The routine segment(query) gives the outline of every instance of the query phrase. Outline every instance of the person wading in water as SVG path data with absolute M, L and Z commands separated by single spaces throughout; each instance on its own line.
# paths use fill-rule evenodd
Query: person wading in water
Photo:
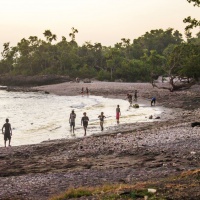
M 117 105 L 116 112 L 116 116 L 117 124 L 119 124 L 119 120 L 121 113 L 119 105 Z
M 104 127 L 103 128 L 104 118 L 107 118 L 105 117 L 103 112 L 101 112 L 101 114 L 97 117 L 100 119 L 100 123 L 101 131 L 103 131 Z
M 70 127 L 70 131 L 72 131 L 72 129 L 74 134 L 75 122 L 76 115 L 73 109 L 72 112 L 71 111 L 69 119 Z
M 84 136 L 86 136 L 86 132 L 88 124 L 89 119 L 87 115 L 86 117 L 86 111 L 85 113 L 84 111 L 83 116 L 81 120 L 81 125 L 83 125 L 84 131 Z

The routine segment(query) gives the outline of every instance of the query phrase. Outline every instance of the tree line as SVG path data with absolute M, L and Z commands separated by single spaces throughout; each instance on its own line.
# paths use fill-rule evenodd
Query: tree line
M 33 75 L 50 74 L 67 75 L 71 77 L 90 78 L 96 78 L 100 80 L 105 80 L 112 81 L 116 79 L 121 79 L 124 81 L 150 81 L 152 74 L 169 76 L 168 75 L 173 74 L 179 76 L 199 78 L 200 76 L 200 31 L 195 37 L 187 36 L 187 41 L 184 41 L 182 34 L 178 31 L 171 28 L 166 30 L 158 29 L 147 32 L 140 37 L 131 41 L 130 39 L 122 38 L 120 42 L 116 43 L 113 47 L 109 46 L 104 46 L 100 43 L 85 42 L 81 47 L 77 44 L 76 40 L 77 29 L 72 28 L 69 41 L 67 41 L 66 37 L 62 36 L 62 40 L 57 42 L 57 36 L 49 30 L 45 30 L 44 35 L 46 40 L 39 39 L 37 36 L 31 36 L 27 39 L 23 38 L 16 46 L 11 47 L 9 43 L 4 43 L 4 48 L 1 53 L 2 57 L 0 61 L 0 74 L 19 75 Z
M 17 45 L 12 47 L 9 42 L 3 44 L 2 58 L 0 61 L 0 74 L 17 75 L 46 75 L 50 74 L 67 75 L 71 77 L 90 78 L 112 81 L 118 79 L 125 81 L 149 81 L 159 75 L 167 76 L 171 78 L 172 84 L 175 77 L 187 79 L 198 79 L 200 76 L 200 32 L 193 38 L 190 30 L 195 27 L 199 27 L 200 23 L 197 19 L 193 19 L 189 16 L 182 21 L 188 24 L 185 29 L 186 42 L 183 38 L 182 34 L 177 30 L 170 28 L 166 30 L 158 29 L 147 32 L 139 38 L 133 40 L 122 38 L 120 42 L 116 43 L 113 47 L 109 46 L 104 46 L 100 43 L 85 42 L 81 47 L 76 43 L 76 35 L 79 31 L 73 27 L 69 33 L 70 41 L 63 35 L 61 41 L 57 41 L 57 36 L 49 30 L 45 30 L 43 34 L 47 40 L 40 39 L 36 36 L 31 36 L 27 39 L 23 38 Z M 200 6 L 200 0 L 186 0 L 190 3 L 193 3 L 193 6 Z

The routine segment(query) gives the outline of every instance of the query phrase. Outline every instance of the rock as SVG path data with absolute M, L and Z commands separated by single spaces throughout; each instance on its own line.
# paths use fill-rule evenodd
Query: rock
M 172 163 L 172 166 L 175 167 L 178 165 L 176 163 Z
M 0 90 L 7 90 L 7 86 L 0 86 Z
M 91 80 L 89 79 L 84 79 L 83 82 L 86 83 L 91 83 Z
M 151 115 L 150 114 L 149 119 L 153 119 L 153 116 Z
M 70 80 L 69 76 L 50 75 L 42 75 L 28 76 L 18 75 L 14 76 L 10 75 L 0 75 L 0 83 L 1 85 L 12 86 L 16 87 L 17 86 L 25 86 L 27 87 L 32 86 L 36 86 L 45 85 L 61 83 L 65 82 L 69 82 Z M 9 88 L 6 89 L 9 91 Z
M 135 108 L 139 108 L 139 105 L 137 104 L 135 104 L 131 107 Z
M 151 193 L 156 193 L 157 190 L 156 189 L 148 188 L 148 192 Z
M 193 127 L 198 126 L 200 126 L 200 122 L 195 122 L 191 123 L 192 128 Z
M 160 117 L 158 116 L 154 119 L 160 119 Z

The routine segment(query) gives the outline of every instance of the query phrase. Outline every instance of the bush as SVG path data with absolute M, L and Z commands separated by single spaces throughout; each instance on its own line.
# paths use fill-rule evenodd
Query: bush
M 101 81 L 108 80 L 110 80 L 110 73 L 108 71 L 104 70 L 100 70 L 97 75 L 97 79 Z

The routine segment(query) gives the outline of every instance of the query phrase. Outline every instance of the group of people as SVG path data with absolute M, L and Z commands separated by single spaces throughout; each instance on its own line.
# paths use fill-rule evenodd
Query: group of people
M 128 93 L 126 99 L 128 99 L 128 100 L 130 104 L 131 107 L 132 105 L 133 98 L 132 95 L 129 93 Z M 151 106 L 155 105 L 153 106 L 155 106 L 156 102 L 156 97 L 152 97 L 151 100 Z M 138 97 L 138 92 L 136 89 L 134 92 L 134 101 L 137 101 Z
M 86 113 L 85 111 L 83 114 L 83 117 L 81 119 L 81 126 L 83 126 L 84 130 L 84 136 L 86 136 L 87 127 L 88 127 L 89 118 Z M 76 115 L 73 109 L 72 112 L 70 114 L 69 120 L 70 128 L 70 132 L 71 130 L 74 134 L 75 127 L 75 123 Z M 101 113 L 98 117 L 100 121 L 101 132 L 102 131 L 104 130 L 104 125 L 103 127 L 105 117 L 104 112 L 101 112 Z M 119 119 L 121 115 L 120 107 L 121 106 L 117 105 L 116 112 L 116 116 L 117 124 L 119 124 Z
M 89 90 L 87 86 L 85 90 L 84 91 L 84 87 L 82 87 L 81 92 L 82 96 L 84 93 L 85 92 L 88 96 L 89 94 Z
M 133 97 L 130 93 L 128 93 L 126 99 L 128 99 L 128 100 L 130 104 L 130 107 L 132 105 Z M 134 92 L 134 101 L 137 101 L 138 96 L 138 92 L 136 89 Z
M 4 143 L 6 148 L 6 143 L 8 139 L 8 146 L 10 146 L 12 134 L 11 124 L 9 123 L 9 119 L 6 119 L 6 123 L 4 124 L 2 128 L 2 132 L 4 135 Z M 81 126 L 83 126 L 84 130 L 84 136 L 86 136 L 87 127 L 88 127 L 89 118 L 86 113 L 85 111 L 83 114 L 83 116 L 81 119 Z M 70 131 L 73 131 L 74 134 L 75 127 L 75 123 L 76 115 L 73 109 L 72 112 L 71 111 L 69 119 L 70 127 Z M 102 132 L 104 129 L 104 125 L 103 127 L 104 121 L 105 117 L 106 118 L 103 112 L 101 112 L 101 113 L 98 117 L 100 121 L 100 127 Z M 120 106 L 118 105 L 117 104 L 116 113 L 116 119 L 118 125 L 121 114 Z M 132 103 L 132 95 L 128 93 L 127 96 L 127 98 L 130 104 L 131 107 Z M 151 102 L 151 106 L 155 106 L 156 102 L 156 98 L 154 97 L 152 97 Z M 136 89 L 134 92 L 134 101 L 137 101 L 138 95 L 137 96 L 138 92 Z M 87 87 L 86 88 L 86 94 L 89 94 L 89 91 Z M 82 88 L 82 95 L 84 92 L 84 88 Z
M 75 124 L 76 115 L 73 109 L 72 112 L 71 111 L 69 119 L 70 127 L 70 131 L 73 131 L 74 134 Z M 86 132 L 89 120 L 89 118 L 86 114 L 86 111 L 85 113 L 84 111 L 83 116 L 81 119 L 81 125 L 83 126 L 84 130 L 84 136 L 86 136 Z

